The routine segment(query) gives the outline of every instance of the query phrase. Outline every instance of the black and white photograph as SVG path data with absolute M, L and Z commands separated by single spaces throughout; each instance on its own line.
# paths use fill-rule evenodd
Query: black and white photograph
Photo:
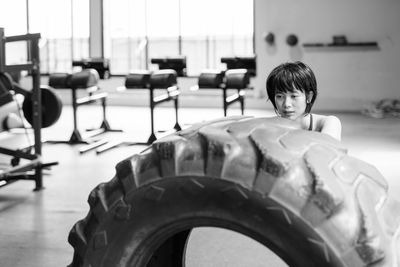
M 400 0 L 280 0 L 2 0 L 0 11 L 0 267 L 383 267 L 400 267 Z

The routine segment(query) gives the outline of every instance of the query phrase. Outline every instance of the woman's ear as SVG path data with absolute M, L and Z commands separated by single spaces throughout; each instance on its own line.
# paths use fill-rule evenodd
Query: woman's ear
M 306 101 L 307 103 L 311 103 L 311 102 L 313 98 L 314 94 L 311 90 L 306 96 Z

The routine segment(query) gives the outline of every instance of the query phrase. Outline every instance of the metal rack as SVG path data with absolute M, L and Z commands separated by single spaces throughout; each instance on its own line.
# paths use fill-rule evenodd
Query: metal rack
M 0 173 L 0 181 L 5 181 L 6 184 L 17 180 L 31 180 L 35 181 L 35 191 L 43 189 L 42 174 L 42 169 L 56 163 L 43 164 L 41 160 L 42 148 L 41 136 L 42 114 L 41 108 L 40 73 L 39 41 L 40 37 L 40 33 L 11 36 L 6 37 L 4 34 L 4 28 L 0 28 L 0 72 L 13 72 L 25 70 L 31 74 L 32 78 L 32 89 L 33 103 L 32 107 L 33 121 L 32 125 L 34 136 L 34 152 L 27 152 L 23 150 L 13 150 L 0 147 L 0 153 L 28 160 L 30 162 L 12 167 L 4 172 Z M 26 41 L 28 45 L 28 59 L 26 63 L 22 64 L 6 65 L 6 43 L 15 42 L 19 42 L 20 41 Z

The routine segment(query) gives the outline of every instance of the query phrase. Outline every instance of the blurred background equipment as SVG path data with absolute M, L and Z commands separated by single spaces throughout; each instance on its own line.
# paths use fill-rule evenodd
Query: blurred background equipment
M 72 66 L 75 67 L 82 67 L 82 69 L 94 69 L 98 72 L 100 79 L 106 79 L 110 78 L 110 63 L 109 59 L 103 58 L 88 58 L 90 59 L 74 60 L 72 62 Z
M 35 183 L 35 190 L 40 190 L 43 188 L 42 175 L 42 169 L 54 165 L 58 164 L 57 162 L 43 163 L 41 155 L 42 151 L 41 129 L 42 127 L 42 91 L 40 88 L 40 66 L 39 49 L 38 44 L 40 37 L 40 33 L 11 36 L 4 36 L 4 28 L 0 28 L 0 73 L 2 73 L 1 84 L 3 88 L 0 90 L 1 94 L 1 98 L 4 103 L 11 103 L 12 98 L 5 92 L 14 88 L 14 82 L 10 76 L 4 73 L 9 72 L 13 72 L 25 70 L 31 74 L 32 78 L 32 88 L 31 95 L 27 101 L 33 101 L 31 113 L 30 119 L 32 125 L 34 138 L 34 144 L 27 147 L 20 147 L 19 141 L 15 144 L 15 148 L 8 147 L 9 143 L 0 145 L 0 153 L 12 157 L 10 166 L 0 172 L 0 179 L 3 185 L 19 180 L 33 180 Z M 6 45 L 8 42 L 26 42 L 29 50 L 27 63 L 10 65 L 6 64 L 6 54 L 7 56 Z

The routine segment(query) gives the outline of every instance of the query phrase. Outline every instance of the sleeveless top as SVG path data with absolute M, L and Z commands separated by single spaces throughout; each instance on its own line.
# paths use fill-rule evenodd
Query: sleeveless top
M 310 122 L 308 130 L 311 131 L 313 130 L 313 118 L 311 112 L 310 115 Z

